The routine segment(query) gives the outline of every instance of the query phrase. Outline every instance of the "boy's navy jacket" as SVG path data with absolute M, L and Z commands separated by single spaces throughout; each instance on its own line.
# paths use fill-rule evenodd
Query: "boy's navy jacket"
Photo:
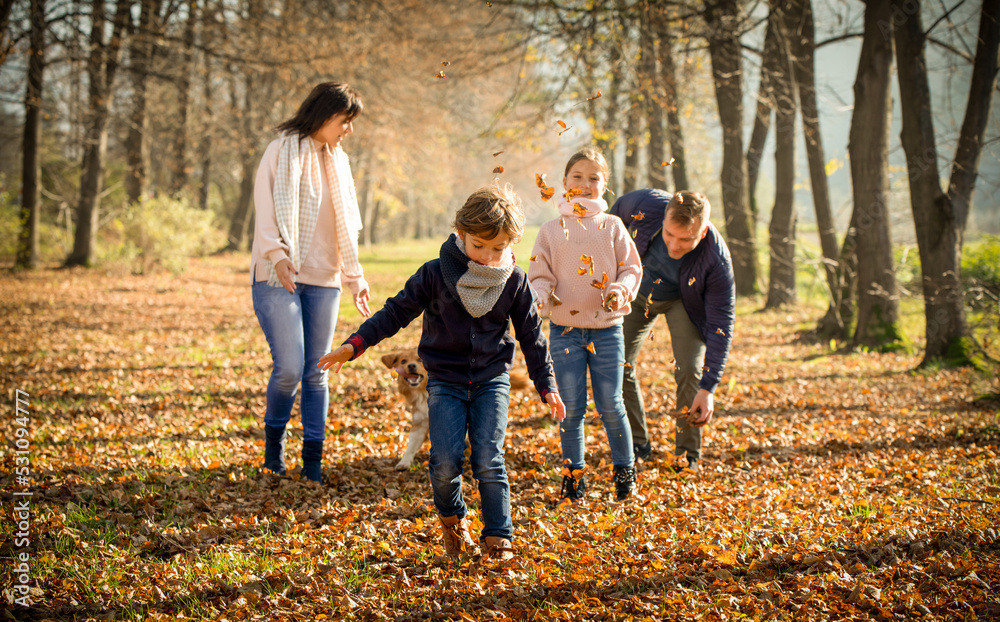
M 682 304 L 689 317 L 698 329 L 707 346 L 700 388 L 713 392 L 719 383 L 726 363 L 731 345 L 735 318 L 735 295 L 734 276 L 729 249 L 716 228 L 709 222 L 707 235 L 694 249 L 683 257 L 679 271 L 679 280 Z M 640 255 L 644 256 L 652 239 L 661 234 L 663 218 L 672 194 L 656 189 L 640 189 L 622 195 L 608 212 L 621 218 L 632 235 Z M 642 216 L 634 218 L 640 211 Z
M 423 313 L 422 333 L 418 349 L 419 356 L 430 377 L 455 384 L 479 384 L 509 370 L 514 360 L 515 344 L 509 330 L 512 324 L 526 362 L 528 372 L 541 396 L 557 391 L 548 345 L 526 272 L 515 266 L 495 306 L 482 317 L 474 318 L 466 310 L 461 301 L 446 284 L 439 257 L 424 264 L 405 284 L 403 289 L 362 325 L 346 342 L 355 346 L 355 359 L 367 348 L 393 335 Z M 444 245 L 454 245 L 450 238 Z

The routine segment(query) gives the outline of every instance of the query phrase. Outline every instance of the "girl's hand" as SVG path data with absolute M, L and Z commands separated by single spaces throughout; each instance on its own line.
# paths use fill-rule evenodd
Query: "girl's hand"
M 339 373 L 344 363 L 350 360 L 354 355 L 354 348 L 349 344 L 344 344 L 335 350 L 320 358 L 317 367 L 323 368 L 324 372 L 333 368 L 334 373 Z
M 566 410 L 565 406 L 558 393 L 550 392 L 545 397 L 546 402 L 550 405 L 553 418 L 560 422 L 562 422 L 565 418 Z
M 277 277 L 280 283 L 288 292 L 294 295 L 296 288 L 294 277 L 297 273 L 292 262 L 286 258 L 281 260 L 274 266 Z
M 355 306 L 365 319 L 371 316 L 371 312 L 369 306 L 370 293 L 368 287 L 366 287 L 353 296 Z

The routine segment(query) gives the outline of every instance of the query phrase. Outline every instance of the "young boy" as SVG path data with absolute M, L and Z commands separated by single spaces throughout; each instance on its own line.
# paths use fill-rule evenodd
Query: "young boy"
M 523 236 L 524 218 L 519 199 L 510 188 L 495 185 L 475 191 L 457 213 L 454 224 L 455 231 L 441 247 L 439 258 L 425 263 L 396 296 L 392 298 L 337 349 L 321 358 L 318 366 L 338 372 L 346 361 L 355 359 L 368 348 L 393 335 L 423 312 L 423 327 L 418 353 L 428 373 L 430 457 L 429 468 L 435 505 L 439 512 L 447 555 L 455 557 L 475 548 L 469 532 L 461 486 L 466 434 L 471 446 L 470 460 L 482 501 L 482 540 L 488 555 L 504 562 L 513 557 L 509 483 L 505 468 L 503 446 L 507 422 L 510 386 L 508 371 L 512 365 L 515 346 L 508 327 L 512 324 L 537 391 L 550 406 L 554 418 L 563 421 L 566 409 L 558 394 L 547 343 L 525 271 L 515 266 L 511 246 Z

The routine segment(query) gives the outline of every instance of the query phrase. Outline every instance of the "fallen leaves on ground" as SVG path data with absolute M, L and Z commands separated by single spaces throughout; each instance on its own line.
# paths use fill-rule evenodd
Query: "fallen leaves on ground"
M 410 418 L 373 351 L 332 378 L 323 485 L 261 472 L 263 415 L 270 358 L 251 306 L 244 254 L 196 260 L 184 276 L 117 276 L 97 270 L 44 271 L 1 277 L 2 379 L 11 403 L 15 387 L 30 394 L 31 610 L 13 609 L 18 619 L 357 619 L 849 620 L 986 619 L 1000 616 L 1000 541 L 998 535 L 1000 413 L 995 402 L 973 399 L 996 385 L 967 370 L 914 371 L 916 356 L 865 353 L 831 355 L 827 344 L 804 343 L 794 331 L 813 322 L 822 310 L 757 312 L 741 303 L 734 342 L 698 472 L 676 469 L 672 455 L 674 370 L 668 332 L 658 324 L 636 367 L 644 386 L 654 456 L 638 465 L 638 491 L 625 503 L 614 503 L 611 456 L 599 418 L 586 419 L 588 496 L 581 504 L 557 503 L 563 467 L 557 425 L 534 393 L 513 399 L 506 445 L 517 559 L 504 567 L 475 556 L 458 562 L 444 559 L 426 469 L 427 443 L 409 472 L 392 470 L 406 443 Z M 8 492 L 15 487 L 14 417 L 6 416 L 0 431 L 8 441 L 0 462 L 0 482 Z M 14 552 L 12 503 L 5 501 L 0 553 L 8 561 Z M 465 488 L 474 536 L 482 529 L 478 496 L 467 468 Z M 301 429 L 296 408 L 287 453 L 292 473 L 299 464 Z M 384 347 L 415 346 L 419 328 L 411 326 Z M 2 584 L 4 605 L 11 606 L 11 583 Z M 341 325 L 335 344 L 356 327 Z

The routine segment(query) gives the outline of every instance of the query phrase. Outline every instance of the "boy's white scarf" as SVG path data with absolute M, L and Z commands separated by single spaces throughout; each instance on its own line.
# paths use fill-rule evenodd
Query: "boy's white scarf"
M 310 136 L 300 137 L 296 134 L 284 133 L 280 146 L 273 194 L 275 214 L 280 235 L 288 247 L 288 255 L 297 271 L 309 252 L 319 215 L 322 185 L 320 176 L 323 170 L 319 158 L 321 153 L 326 160 L 327 183 L 333 206 L 338 249 L 341 257 L 341 269 L 349 278 L 359 278 L 364 274 L 358 259 L 357 237 L 362 226 L 356 193 L 348 158 L 340 147 L 332 149 L 327 144 L 319 151 Z M 269 276 L 268 285 L 280 286 L 273 264 L 268 261 Z

